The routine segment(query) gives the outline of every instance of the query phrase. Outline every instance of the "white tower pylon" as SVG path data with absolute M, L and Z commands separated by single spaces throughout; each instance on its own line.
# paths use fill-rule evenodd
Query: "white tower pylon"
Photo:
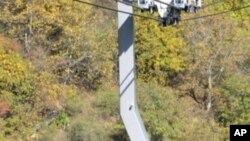
M 146 131 L 138 110 L 137 105 L 136 99 L 135 82 L 135 64 L 134 41 L 134 25 L 133 16 L 131 15 L 118 12 L 118 25 L 119 31 L 118 35 L 119 49 L 119 73 L 120 95 L 120 113 L 124 124 L 131 141 L 150 141 Z M 118 1 L 118 10 L 123 11 L 130 13 L 133 13 L 133 9 L 131 5 L 127 5 Z M 126 0 L 122 1 L 132 4 L 132 1 Z

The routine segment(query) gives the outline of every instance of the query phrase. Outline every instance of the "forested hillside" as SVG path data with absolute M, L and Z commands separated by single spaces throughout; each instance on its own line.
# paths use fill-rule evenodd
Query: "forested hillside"
M 129 141 L 128 137 L 119 115 L 119 89 L 117 77 L 118 73 L 117 13 L 78 3 L 70 0 L 0 0 L 0 141 Z M 229 124 L 250 124 L 250 8 L 243 9 L 213 16 L 190 20 L 185 20 L 193 17 L 211 14 L 227 10 L 232 10 L 249 5 L 249 0 L 225 0 L 216 4 L 208 6 L 194 14 L 188 14 L 182 13 L 182 20 L 178 26 L 161 27 L 156 21 L 135 16 L 135 37 L 137 85 L 138 100 L 139 108 L 147 130 L 152 141 L 229 141 Z M 117 7 L 115 0 L 84 0 L 97 4 L 113 8 Z M 135 13 L 147 16 L 157 16 L 157 12 L 151 15 L 146 12 L 142 13 L 135 9 Z M 217 0 L 204 0 L 204 4 L 213 3 Z

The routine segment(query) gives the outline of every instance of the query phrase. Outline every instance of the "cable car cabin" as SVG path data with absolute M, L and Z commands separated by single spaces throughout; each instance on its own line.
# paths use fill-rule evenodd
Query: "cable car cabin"
M 185 2 L 185 11 L 189 13 L 192 13 L 197 12 L 198 9 L 201 8 L 202 2 L 202 0 L 184 0 Z
M 184 9 L 186 5 L 186 0 L 173 0 L 174 6 L 180 8 L 180 9 Z
M 142 11 L 147 10 L 151 11 L 149 12 L 152 13 L 153 13 L 155 7 L 154 2 L 154 0 L 138 0 L 138 6 Z
M 202 0 L 138 0 L 138 6 L 142 11 L 147 10 L 153 13 L 154 9 L 158 11 L 160 24 L 163 26 L 172 25 L 176 25 L 179 23 L 181 15 L 181 11 L 185 11 L 189 13 L 191 13 L 195 12 L 200 8 L 202 4 Z
M 160 25 L 164 26 L 171 25 L 176 25 L 178 24 L 180 20 L 181 8 L 178 7 L 174 5 L 174 1 L 176 0 L 161 0 L 157 1 L 154 1 L 154 3 L 158 11 L 159 17 Z M 171 6 L 172 5 L 174 6 Z
M 191 13 L 197 12 L 197 10 L 201 7 L 202 3 L 202 0 L 173 0 L 173 2 L 174 6 L 186 11 L 186 12 Z

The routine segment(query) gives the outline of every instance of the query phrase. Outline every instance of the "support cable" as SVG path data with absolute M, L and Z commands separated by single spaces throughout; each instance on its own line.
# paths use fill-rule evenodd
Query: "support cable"
M 248 8 L 250 7 L 250 5 L 248 5 L 246 6 L 240 7 L 228 10 L 216 13 L 205 15 L 195 17 L 181 20 L 182 21 L 187 21 L 200 19 L 214 16 L 221 15 L 226 13 L 233 12 Z
M 123 13 L 126 14 L 142 18 L 147 19 L 155 20 L 156 21 L 160 21 L 156 18 L 150 17 L 137 14 L 135 14 L 119 10 L 107 7 L 101 5 L 95 4 L 88 2 L 80 0 L 73 0 L 87 5 L 93 6 L 104 9 L 109 10 L 115 12 Z
M 80 0 L 73 0 L 84 4 L 86 4 L 92 6 L 93 6 L 104 9 L 109 10 L 114 12 L 118 12 L 131 15 L 134 16 L 146 19 L 154 20 L 155 21 L 159 21 L 159 19 L 157 18 L 150 17 L 141 15 L 139 14 L 135 14 L 119 10 L 107 7 L 100 5 L 95 4 L 88 2 Z M 205 18 L 219 15 L 231 12 L 233 12 L 248 8 L 250 7 L 250 5 L 246 5 L 246 6 L 236 8 L 220 12 L 206 15 L 199 16 L 185 19 L 180 20 L 183 21 L 189 21 L 194 20 L 201 19 Z

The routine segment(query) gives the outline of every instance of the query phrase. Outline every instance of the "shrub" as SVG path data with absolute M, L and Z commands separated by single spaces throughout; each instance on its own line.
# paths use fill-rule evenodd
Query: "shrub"
M 110 141 L 108 134 L 104 128 L 102 122 L 99 122 L 94 119 L 86 119 L 80 118 L 82 119 L 77 120 L 71 127 L 68 135 L 69 141 Z
M 119 92 L 117 88 L 118 87 L 109 87 L 108 86 L 101 88 L 97 93 L 97 98 L 95 103 L 94 104 L 98 109 L 104 118 L 115 117 L 119 116 Z

